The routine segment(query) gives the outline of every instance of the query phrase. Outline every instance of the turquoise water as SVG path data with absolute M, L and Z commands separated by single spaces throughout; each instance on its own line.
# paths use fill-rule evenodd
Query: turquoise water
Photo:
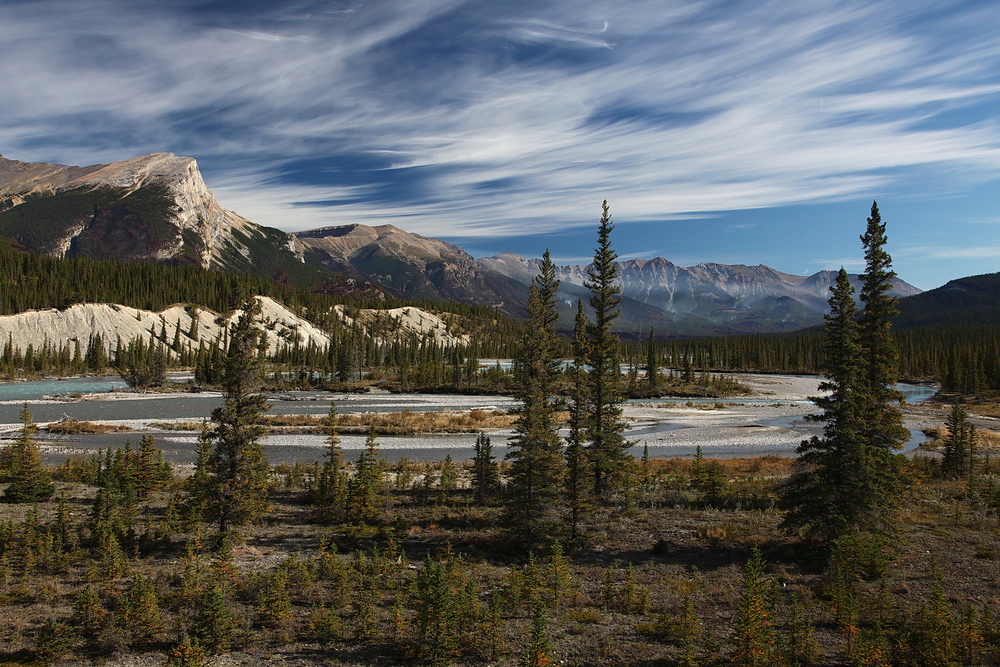
M 49 379 L 21 382 L 8 382 L 0 383 L 0 401 L 39 399 L 43 396 L 62 395 L 69 395 L 75 393 L 104 393 L 117 389 L 127 388 L 125 381 L 119 376 L 106 376 L 104 377 L 77 377 L 62 379 Z

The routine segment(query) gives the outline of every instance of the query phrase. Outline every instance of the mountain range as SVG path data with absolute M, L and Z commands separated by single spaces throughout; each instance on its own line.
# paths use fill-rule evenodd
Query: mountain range
M 371 227 L 358 224 L 291 233 L 260 225 L 222 207 L 205 184 L 195 159 L 166 153 L 156 153 L 119 162 L 83 167 L 0 159 L 0 235 L 13 239 L 22 249 L 60 256 L 118 257 L 194 264 L 207 269 L 249 272 L 311 290 L 387 295 L 420 300 L 450 300 L 488 306 L 513 316 L 522 315 L 530 282 L 541 262 L 508 253 L 477 259 L 455 245 L 404 231 L 390 225 Z M 685 268 L 662 258 L 618 262 L 622 291 L 622 314 L 617 325 L 621 331 L 654 331 L 660 335 L 709 335 L 727 333 L 790 331 L 821 323 L 835 272 L 825 271 L 808 276 L 789 275 L 767 267 L 707 263 Z M 587 265 L 559 266 L 562 327 L 569 329 L 578 298 L 587 301 Z M 919 294 L 920 290 L 898 279 L 892 290 L 899 298 Z

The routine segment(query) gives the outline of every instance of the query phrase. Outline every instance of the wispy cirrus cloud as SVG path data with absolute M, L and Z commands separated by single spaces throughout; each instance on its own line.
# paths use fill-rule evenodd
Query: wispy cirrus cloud
M 429 235 L 473 237 L 550 233 L 592 223 L 601 198 L 611 199 L 618 220 L 679 222 L 698 214 L 840 200 L 877 191 L 905 195 L 911 181 L 924 193 L 1000 178 L 1000 33 L 1000 6 L 964 2 L 825 0 L 809 3 L 639 0 L 611 5 L 593 0 L 501 3 L 438 1 L 367 3 L 278 2 L 265 7 L 233 5 L 209 12 L 194 4 L 45 0 L 0 6 L 0 73 L 6 84 L 0 116 L 0 147 L 11 158 L 78 163 L 104 162 L 162 149 L 196 156 L 224 204 L 262 223 L 293 230 L 350 222 L 393 223 Z
M 898 254 L 904 257 L 913 257 L 930 260 L 953 259 L 989 259 L 1000 258 L 1000 245 L 977 246 L 931 246 L 903 248 Z
M 844 257 L 839 259 L 821 258 L 815 259 L 810 262 L 816 271 L 825 270 L 837 271 L 841 268 L 845 268 L 849 271 L 859 271 L 864 269 L 865 263 L 863 258 L 853 257 Z

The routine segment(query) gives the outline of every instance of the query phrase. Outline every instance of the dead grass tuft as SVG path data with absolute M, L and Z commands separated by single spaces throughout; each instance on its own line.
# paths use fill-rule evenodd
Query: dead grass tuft
M 81 421 L 71 418 L 51 423 L 42 430 L 55 434 L 63 435 L 84 434 L 99 434 L 130 431 L 131 430 L 128 426 L 101 424 L 87 421 Z
M 416 411 L 406 410 L 399 412 L 373 413 L 350 413 L 338 416 L 338 430 L 342 433 L 368 433 L 373 426 L 379 435 L 410 435 L 424 433 L 475 433 L 483 430 L 509 428 L 517 418 L 508 412 L 500 410 L 473 409 L 468 411 Z M 305 427 L 320 431 L 326 427 L 326 417 L 314 415 L 270 415 L 264 418 L 267 427 Z

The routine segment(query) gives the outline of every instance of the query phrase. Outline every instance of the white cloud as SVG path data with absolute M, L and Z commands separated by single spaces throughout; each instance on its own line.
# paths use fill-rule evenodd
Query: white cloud
M 978 7 L 973 20 L 959 13 L 939 25 L 914 21 L 915 14 L 938 3 L 825 1 L 800 4 L 772 1 L 729 4 L 652 0 L 615 4 L 561 0 L 542 4 L 515 16 L 492 4 L 441 2 L 359 4 L 337 12 L 307 3 L 289 12 L 229 26 L 207 25 L 164 8 L 139 12 L 123 2 L 53 0 L 0 8 L 0 73 L 5 83 L 0 142 L 7 157 L 79 163 L 104 162 L 154 150 L 185 152 L 213 165 L 208 181 L 225 205 L 259 222 L 292 230 L 348 222 L 393 223 L 424 234 L 474 237 L 548 232 L 594 223 L 601 199 L 608 198 L 619 221 L 678 220 L 700 213 L 833 200 L 902 187 L 896 170 L 906 168 L 960 176 L 968 184 L 1000 176 L 1000 134 L 996 121 L 974 115 L 974 108 L 1000 96 L 1000 7 Z M 390 156 L 397 177 L 420 174 L 420 196 L 415 202 L 370 185 L 289 185 L 276 177 L 295 160 L 332 154 Z M 294 202 L 345 201 L 331 207 L 295 206 Z M 96 60 L 88 46 L 103 45 L 107 57 Z M 939 113 L 951 113 L 947 124 L 934 121 Z
M 944 246 L 913 246 L 901 249 L 897 254 L 901 257 L 941 260 L 952 259 L 987 259 L 1000 258 L 1000 246 L 978 246 L 966 247 Z
M 815 267 L 814 271 L 828 270 L 837 271 L 842 267 L 850 271 L 862 270 L 865 266 L 865 262 L 863 258 L 854 257 L 837 258 L 822 258 L 810 260 L 808 263 Z

